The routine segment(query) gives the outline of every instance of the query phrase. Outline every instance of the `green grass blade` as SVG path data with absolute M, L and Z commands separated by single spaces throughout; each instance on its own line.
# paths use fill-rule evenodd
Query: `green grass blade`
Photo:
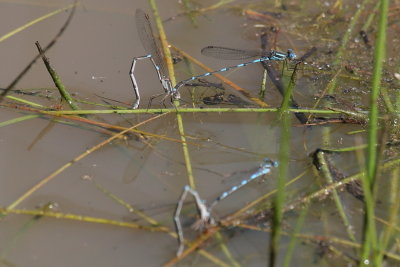
M 9 120 L 5 121 L 0 123 L 0 127 L 2 127 L 10 125 L 27 120 L 33 119 L 41 116 L 39 115 L 25 115 L 27 116 L 23 116 Z
M 364 240 L 361 258 L 361 265 L 363 266 L 373 262 L 375 266 L 380 266 L 382 262 L 379 262 L 378 251 L 377 236 L 374 215 L 374 200 L 373 191 L 377 168 L 377 155 L 378 129 L 378 98 L 380 90 L 383 65 L 385 59 L 386 43 L 386 35 L 388 12 L 389 0 L 381 0 L 379 25 L 374 57 L 374 65 L 372 81 L 372 86 L 370 98 L 370 109 L 368 131 L 368 144 L 367 153 L 366 176 L 363 176 L 362 183 L 365 196 L 365 212 Z M 370 251 L 372 248 L 372 256 Z
M 77 4 L 75 3 L 54 11 L 36 19 L 31 21 L 24 25 L 0 37 L 0 42 L 1 42 L 9 38 L 26 29 L 34 25 L 35 24 L 40 22 L 46 19 L 58 14 L 75 6 Z

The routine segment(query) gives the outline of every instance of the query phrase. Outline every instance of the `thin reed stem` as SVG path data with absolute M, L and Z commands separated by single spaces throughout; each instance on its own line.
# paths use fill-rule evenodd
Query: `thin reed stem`
M 155 18 L 157 28 L 159 33 L 162 46 L 166 61 L 170 79 L 173 86 L 177 85 L 176 84 L 176 80 L 174 72 L 173 63 L 165 32 L 163 26 L 161 19 L 159 15 L 158 8 L 155 0 L 148 0 L 151 7 L 153 14 Z M 177 123 L 178 125 L 178 129 L 182 143 L 183 156 L 184 158 L 187 175 L 188 180 L 188 184 L 194 189 L 196 188 L 193 173 L 189 150 L 187 145 L 186 140 L 183 121 L 182 115 L 178 112 L 176 112 Z M 179 107 L 179 101 L 175 99 L 174 104 L 177 107 Z
M 370 99 L 370 110 L 368 130 L 368 146 L 367 151 L 366 174 L 362 179 L 362 183 L 365 196 L 364 241 L 361 256 L 361 266 L 369 265 L 372 261 L 375 266 L 380 266 L 382 262 L 380 261 L 381 257 L 378 257 L 380 248 L 377 242 L 377 236 L 374 215 L 374 186 L 378 162 L 377 161 L 378 157 L 377 153 L 378 131 L 378 98 L 380 90 L 383 65 L 385 59 L 386 43 L 386 33 L 388 12 L 389 0 L 381 0 L 379 25 L 374 57 L 374 65 L 372 81 L 372 85 Z
M 54 83 L 59 91 L 59 92 L 63 99 L 67 102 L 71 109 L 76 110 L 80 109 L 79 108 L 79 107 L 74 101 L 72 97 L 62 82 L 60 77 L 53 67 L 50 65 L 50 61 L 49 60 L 46 56 L 39 42 L 36 42 L 35 45 L 36 45 L 40 55 L 41 55 L 43 61 Z

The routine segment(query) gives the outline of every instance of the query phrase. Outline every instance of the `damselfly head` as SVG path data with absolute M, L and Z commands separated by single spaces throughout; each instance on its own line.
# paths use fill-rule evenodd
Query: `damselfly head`
M 292 60 L 296 58 L 298 56 L 294 53 L 293 49 L 288 49 L 287 54 L 287 58 L 290 60 Z
M 278 161 L 274 161 L 268 158 L 264 158 L 264 163 L 262 165 L 270 167 L 278 167 L 279 163 L 278 165 Z

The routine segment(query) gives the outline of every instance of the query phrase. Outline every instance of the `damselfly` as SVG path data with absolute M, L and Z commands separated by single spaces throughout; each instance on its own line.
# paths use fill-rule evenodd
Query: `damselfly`
M 178 257 L 183 251 L 184 247 L 184 240 L 182 227 L 180 219 L 180 215 L 183 205 L 185 199 L 188 193 L 194 197 L 195 201 L 199 214 L 200 218 L 197 224 L 197 228 L 202 229 L 206 226 L 215 224 L 215 221 L 211 214 L 214 207 L 222 200 L 226 198 L 253 180 L 271 172 L 271 167 L 277 167 L 278 163 L 267 158 L 265 158 L 263 162 L 260 164 L 259 168 L 248 177 L 240 182 L 238 185 L 232 187 L 228 190 L 224 192 L 218 197 L 208 206 L 205 201 L 201 199 L 197 191 L 193 189 L 188 185 L 184 186 L 183 191 L 177 205 L 174 217 L 174 221 L 176 229 L 178 236 L 179 247 L 177 253 Z

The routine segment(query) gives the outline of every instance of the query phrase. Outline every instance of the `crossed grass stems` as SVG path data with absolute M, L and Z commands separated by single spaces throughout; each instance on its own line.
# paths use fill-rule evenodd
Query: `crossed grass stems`
M 41 214 L 46 214 L 46 212 L 42 212 Z M 7 212 L 7 210 L 4 210 L 4 212 Z M 350 32 L 352 31 L 348 31 L 345 33 Z M 388 16 L 384 16 L 382 17 L 386 17 Z M 375 143 L 372 145 L 373 147 Z M 355 21 L 355 20 L 356 19 L 352 20 Z M 346 40 L 346 38 L 343 39 Z M 345 45 L 342 46 L 345 47 Z M 8 211 L 11 212 L 11 211 L 12 210 Z M 324 191 L 326 190 L 325 188 Z M 380 57 L 382 57 L 381 55 Z M 335 77 L 337 77 L 336 75 Z M 396 164 L 398 164 L 397 162 Z M 331 186 L 330 188 L 332 188 Z M 384 2 L 384 1 L 383 0 L 383 2 Z M 375 76 L 374 75 L 374 77 L 375 77 Z M 379 79 L 378 78 L 378 80 L 379 80 Z M 332 84 L 333 84 L 333 83 L 332 82 Z M 376 125 L 376 124 L 375 123 L 375 125 Z M 344 184 L 344 181 L 343 182 Z M 370 211 L 369 210 L 369 212 L 370 212 Z M 388 255 L 388 254 L 387 253 L 387 255 Z M 371 147 L 371 146 L 370 146 L 370 147 Z

